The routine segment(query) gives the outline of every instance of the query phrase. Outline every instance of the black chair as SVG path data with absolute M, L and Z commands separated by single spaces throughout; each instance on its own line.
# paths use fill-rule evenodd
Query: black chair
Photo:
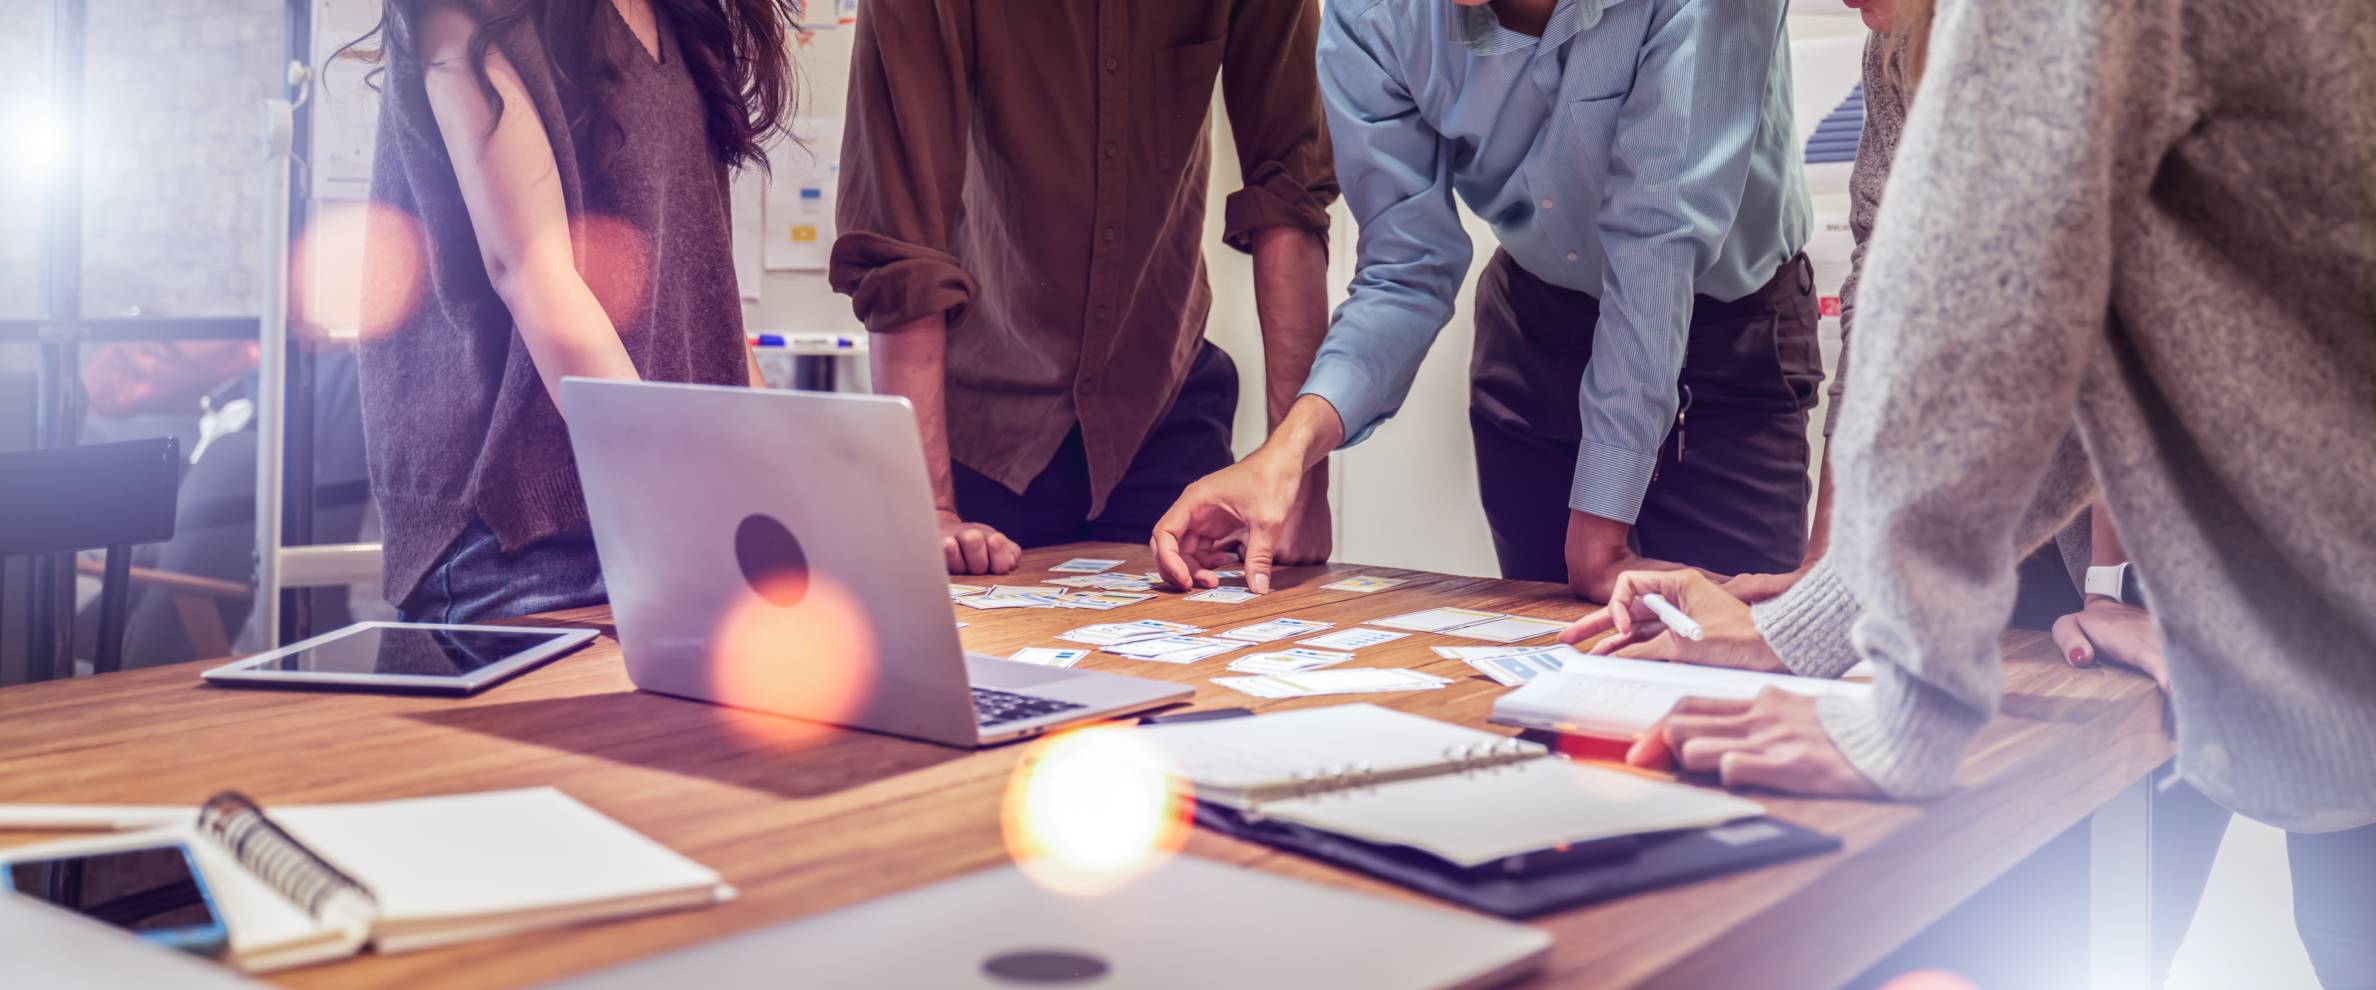
M 75 447 L 0 453 L 0 558 L 22 555 L 47 555 L 106 549 L 94 670 L 105 674 L 121 668 L 133 545 L 169 540 L 174 532 L 175 502 L 181 464 L 180 442 L 168 437 Z M 51 659 L 35 655 L 30 662 L 47 665 Z

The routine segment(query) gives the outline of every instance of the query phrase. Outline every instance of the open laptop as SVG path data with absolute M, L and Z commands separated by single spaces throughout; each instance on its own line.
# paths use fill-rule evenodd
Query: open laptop
M 645 690 L 971 748 L 1033 736 L 1057 727 L 1186 700 L 1193 692 L 1183 685 L 1090 671 L 1052 668 L 963 653 L 948 605 L 948 584 L 915 418 L 901 398 L 566 378 L 561 399 L 630 679 Z
M 735 990 L 797 986 L 854 987 L 1010 988 L 1028 986 L 1100 988 L 1357 987 L 1379 990 L 1429 990 L 1502 986 L 1540 967 L 1553 940 L 1540 929 L 1409 901 L 1359 893 L 1188 856 L 1177 856 L 1110 892 L 1079 897 L 1044 889 L 1013 865 L 993 868 L 862 904 L 624 965 L 554 985 L 555 990 L 605 990 L 672 986 Z

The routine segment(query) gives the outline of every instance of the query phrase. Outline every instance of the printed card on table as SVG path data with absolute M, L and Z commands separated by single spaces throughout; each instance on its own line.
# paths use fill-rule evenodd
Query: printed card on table
M 1322 589 L 1349 591 L 1367 594 L 1390 589 L 1408 582 L 1404 579 L 1366 576 L 1357 576 L 1322 585 Z
M 1515 616 L 1506 616 L 1497 619 L 1442 630 L 1446 635 L 1506 643 L 1514 643 L 1558 633 L 1567 628 L 1568 622 Z
M 1019 650 L 1008 659 L 1013 661 L 1051 667 L 1068 668 L 1073 666 L 1088 655 L 1090 651 L 1083 649 L 1036 647 L 1029 647 Z
M 1437 608 L 1371 621 L 1372 625 L 1417 632 L 1444 632 L 1493 620 L 1504 618 L 1504 614 L 1463 608 Z
M 1246 643 L 1265 643 L 1331 628 L 1332 623 L 1290 618 L 1282 618 L 1218 633 L 1220 637 Z
M 1075 558 L 1051 567 L 1050 571 L 1077 574 L 1093 574 L 1100 573 L 1121 565 L 1124 561 L 1115 559 Z
M 1355 650 L 1388 642 L 1407 637 L 1411 633 L 1403 632 L 1393 632 L 1363 628 L 1348 628 L 1303 641 L 1297 645 L 1324 650 Z
M 1184 600 L 1188 601 L 1230 604 L 1240 604 L 1259 597 L 1249 589 L 1234 587 L 1221 587 L 1200 591 L 1186 596 Z

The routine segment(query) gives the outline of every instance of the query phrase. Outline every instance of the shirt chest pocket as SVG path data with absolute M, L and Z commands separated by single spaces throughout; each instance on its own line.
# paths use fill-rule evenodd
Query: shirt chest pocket
M 1561 107 L 1535 153 L 1529 156 L 1527 185 L 1540 207 L 1544 204 L 1569 205 L 1584 212 L 1576 221 L 1586 221 L 1602 201 L 1617 118 L 1625 96 L 1621 94 L 1602 98 L 1568 101 Z
M 1137 95 L 1146 125 L 1137 143 L 1144 164 L 1158 167 L 1157 175 L 1180 171 L 1203 137 L 1227 41 L 1226 37 L 1165 48 L 1154 54 L 1144 86 Z

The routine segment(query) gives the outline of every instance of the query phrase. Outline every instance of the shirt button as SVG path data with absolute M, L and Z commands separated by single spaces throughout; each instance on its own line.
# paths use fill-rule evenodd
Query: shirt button
M 1105 242 L 1110 243 L 1116 239 L 1116 229 L 1110 225 L 1103 228 L 1101 232 L 1101 239 Z
M 1104 157 L 1111 159 L 1118 156 L 1118 145 L 1113 142 L 1107 142 L 1103 147 L 1103 153 Z
M 1566 259 L 1572 262 L 1579 260 L 1579 253 L 1577 252 L 1571 251 L 1566 253 Z
M 1540 208 L 1544 210 L 1550 210 L 1554 208 L 1554 201 L 1548 197 L 1540 201 Z
M 1106 72 L 1111 73 L 1118 71 L 1119 65 L 1119 58 L 1108 56 L 1103 63 Z
M 1094 318 L 1098 321 L 1102 322 L 1108 320 L 1110 316 L 1110 311 L 1108 307 L 1104 306 L 1097 306 L 1094 311 Z

